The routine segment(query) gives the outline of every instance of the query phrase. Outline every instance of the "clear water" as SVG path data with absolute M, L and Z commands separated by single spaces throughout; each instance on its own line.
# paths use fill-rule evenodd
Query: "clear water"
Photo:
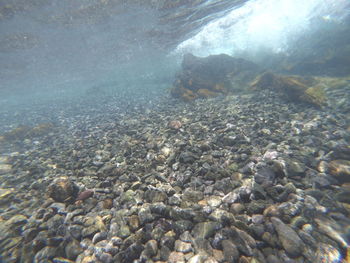
M 100 0 L 78 1 L 5 0 L 0 2 L 0 248 L 0 262 L 183 262 L 349 262 L 350 222 L 350 155 L 349 151 L 350 129 L 350 4 L 348 0 L 315 0 L 157 1 Z M 172 96 L 172 90 L 187 73 L 182 71 L 184 55 L 188 53 L 201 57 L 223 54 L 251 61 L 263 70 L 230 75 L 233 90 L 213 98 L 185 102 Z M 297 87 L 316 77 L 327 97 L 327 106 L 317 107 L 289 100 L 295 93 L 282 98 L 275 91 L 251 89 L 249 84 L 265 70 L 283 76 L 291 77 Z M 79 189 L 72 200 L 53 199 L 52 188 L 63 175 Z M 160 213 L 161 207 L 152 208 L 153 217 L 142 223 L 144 210 L 159 202 L 182 215 Z M 92 218 L 101 225 L 90 235 L 72 235 L 74 229 L 91 227 L 84 221 Z M 209 245 L 198 239 L 203 222 L 219 223 L 205 237 Z M 264 186 L 264 209 L 258 210 L 256 180 Z M 201 75 L 203 87 L 211 81 L 211 71 Z M 163 244 L 175 242 L 192 248 L 188 250 L 174 246 L 164 248 Z M 150 240 L 155 240 L 156 252 L 142 252 L 154 245 Z M 219 216 L 223 211 L 231 214 L 235 219 L 225 218 Z M 137 231 L 149 234 L 136 241 Z M 83 197 L 84 190 L 94 191 L 93 196 Z M 269 186 L 263 184 L 274 174 Z M 271 166 L 281 173 L 264 169 Z M 189 210 L 197 215 L 185 217 Z M 191 85 L 197 78 L 190 76 Z M 172 238 L 166 242 L 165 233 Z

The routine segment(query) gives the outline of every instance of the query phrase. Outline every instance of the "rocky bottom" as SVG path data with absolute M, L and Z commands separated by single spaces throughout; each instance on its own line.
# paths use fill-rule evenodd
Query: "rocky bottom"
M 322 110 L 285 102 L 271 94 L 263 92 L 255 95 L 232 96 L 184 104 L 169 101 L 149 110 L 130 111 L 126 113 L 104 112 L 72 121 L 35 140 L 28 139 L 15 145 L 6 146 L 8 150 L 15 147 L 26 150 L 15 152 L 4 152 L 0 158 L 1 187 L 0 192 L 0 262 L 108 263 L 115 262 L 177 262 L 206 263 L 223 262 L 256 263 L 349 262 L 348 247 L 350 235 L 350 178 L 349 117 L 346 111 L 332 108 Z

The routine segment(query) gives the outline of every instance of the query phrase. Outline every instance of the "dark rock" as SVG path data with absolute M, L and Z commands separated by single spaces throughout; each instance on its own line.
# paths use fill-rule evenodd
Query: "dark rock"
M 329 173 L 336 179 L 341 183 L 345 183 L 350 182 L 350 160 L 334 160 L 329 163 Z
M 46 246 L 38 252 L 36 254 L 34 258 L 34 262 L 50 262 L 54 257 L 58 257 L 62 255 L 64 253 L 62 248 L 60 247 L 52 247 Z
M 143 252 L 147 258 L 151 258 L 155 256 L 157 254 L 158 250 L 158 245 L 156 240 L 149 240 L 145 245 L 144 251 Z
M 197 57 L 191 54 L 185 54 L 182 64 L 182 71 L 177 74 L 177 78 L 171 91 L 172 96 L 188 101 L 198 98 L 203 98 L 216 96 L 219 94 L 226 94 L 230 86 L 228 75 L 235 76 L 235 81 L 240 83 L 252 79 L 252 75 L 257 74 L 258 68 L 256 65 L 243 59 L 235 58 L 223 54 L 219 55 L 214 55 L 202 58 L 201 57 Z
M 100 232 L 96 234 L 95 234 L 92 240 L 93 244 L 95 244 L 101 241 L 106 239 L 107 237 L 107 232 Z
M 255 239 L 251 237 L 248 233 L 235 227 L 231 227 L 230 229 L 229 236 L 230 238 L 234 243 L 237 247 L 239 251 L 241 251 L 244 255 L 248 256 L 252 256 L 254 254 L 252 250 L 256 248 L 256 243 Z M 247 227 L 243 227 L 243 228 L 248 230 L 248 228 Z
M 144 195 L 146 201 L 150 203 L 161 202 L 165 202 L 163 201 L 167 200 L 167 196 L 166 193 L 158 189 L 150 189 L 146 191 Z
M 160 251 L 160 259 L 164 261 L 167 261 L 171 252 L 171 250 L 166 246 L 161 246 Z
M 335 199 L 339 202 L 342 202 L 350 204 L 350 191 L 348 190 L 343 190 L 341 191 L 335 195 Z
M 269 167 L 263 167 L 259 169 L 258 169 L 254 177 L 255 182 L 264 186 L 268 186 L 273 185 L 276 177 L 276 175 L 273 169 Z
M 162 247 L 165 246 L 171 250 L 173 250 L 175 242 L 175 238 L 172 236 L 166 236 L 162 237 L 160 244 Z
M 189 231 L 193 228 L 193 224 L 192 221 L 188 220 L 178 220 L 173 223 L 173 227 L 176 233 L 180 234 L 186 232 L 184 231 Z
M 141 208 L 138 213 L 139 220 L 141 225 L 145 225 L 144 224 L 152 222 L 154 220 L 154 216 L 153 216 L 149 207 L 145 208 Z
M 215 231 L 216 231 L 221 228 L 221 224 L 217 222 L 202 222 L 195 225 L 192 231 L 192 236 L 195 238 L 202 238 L 206 239 L 214 235 Z
M 124 263 L 133 262 L 133 260 L 138 259 L 140 256 L 144 248 L 145 247 L 141 244 L 139 243 L 135 243 L 131 245 L 126 249 L 126 250 L 117 254 L 113 260 L 115 261 L 113 262 L 120 262 Z
M 253 214 L 262 214 L 263 212 L 266 207 L 266 202 L 261 200 L 256 200 L 258 201 L 252 201 L 252 202 L 248 204 L 247 209 L 248 214 L 252 215 Z
M 204 197 L 203 192 L 199 191 L 192 190 L 190 189 L 186 189 L 183 194 L 182 196 L 182 200 L 185 201 L 189 202 L 193 202 L 195 203 L 203 199 Z
M 306 168 L 304 164 L 299 162 L 299 161 L 291 159 L 287 159 L 286 162 L 287 176 L 289 177 L 304 176 L 304 175 Z
M 51 218 L 47 221 L 48 227 L 50 231 L 57 231 L 60 226 L 64 223 L 64 217 L 61 216 L 57 214 Z
M 272 217 L 271 220 L 275 229 L 278 234 L 279 239 L 284 249 L 286 250 L 287 254 L 294 258 L 300 256 L 302 252 L 304 244 L 303 242 L 294 230 L 289 226 L 285 224 L 279 219 L 275 217 Z
M 65 249 L 65 253 L 69 260 L 75 260 L 79 254 L 83 253 L 83 249 L 81 248 L 80 244 L 77 240 L 73 239 L 66 245 Z
M 252 193 L 255 200 L 260 199 L 266 199 L 267 194 L 266 193 L 263 187 L 259 184 L 255 182 L 254 182 L 252 190 Z
M 239 258 L 240 254 L 236 246 L 232 241 L 228 240 L 223 240 L 221 243 L 223 249 L 224 257 L 227 262 L 237 262 L 237 261 Z
M 78 240 L 80 240 L 82 233 L 81 235 L 83 228 L 83 226 L 79 225 L 71 225 L 69 226 L 68 227 L 68 233 L 74 238 Z
M 75 200 L 77 196 L 79 190 L 78 186 L 74 183 L 67 177 L 61 177 L 57 179 L 56 179 L 48 186 L 47 195 L 53 199 L 58 202 L 71 202 Z
M 190 164 L 194 163 L 198 158 L 197 156 L 190 152 L 182 152 L 179 156 L 179 160 L 181 163 Z

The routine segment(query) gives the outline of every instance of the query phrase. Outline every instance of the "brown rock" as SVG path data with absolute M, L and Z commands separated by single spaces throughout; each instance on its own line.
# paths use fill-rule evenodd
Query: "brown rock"
M 56 179 L 48 186 L 47 195 L 53 199 L 57 202 L 73 202 L 77 196 L 77 194 L 79 190 L 78 186 L 74 183 L 67 177 L 61 177 Z

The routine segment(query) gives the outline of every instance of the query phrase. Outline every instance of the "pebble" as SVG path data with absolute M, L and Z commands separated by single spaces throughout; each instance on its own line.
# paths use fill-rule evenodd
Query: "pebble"
M 0 187 L 0 254 L 16 257 L 22 253 L 32 262 L 104 262 L 240 262 L 333 262 L 327 252 L 342 258 L 348 243 L 347 236 L 339 230 L 347 228 L 349 197 L 349 149 L 344 143 L 348 136 L 341 119 L 336 126 L 329 122 L 328 112 L 296 107 L 274 99 L 263 92 L 264 98 L 231 96 L 229 101 L 197 101 L 191 105 L 165 107 L 162 111 L 149 111 L 148 116 L 120 116 L 112 121 L 103 117 L 97 122 L 86 120 L 83 129 L 73 126 L 83 124 L 71 122 L 73 128 L 68 128 L 67 134 L 74 131 L 74 136 L 54 132 L 48 141 L 56 146 L 53 154 L 51 146 L 38 139 L 40 143 L 24 154 L 16 154 L 0 162 L 0 177 L 5 184 Z M 181 122 L 180 128 L 169 127 L 172 120 Z M 79 189 L 94 189 L 79 192 Z M 32 246 L 24 246 L 27 241 Z

